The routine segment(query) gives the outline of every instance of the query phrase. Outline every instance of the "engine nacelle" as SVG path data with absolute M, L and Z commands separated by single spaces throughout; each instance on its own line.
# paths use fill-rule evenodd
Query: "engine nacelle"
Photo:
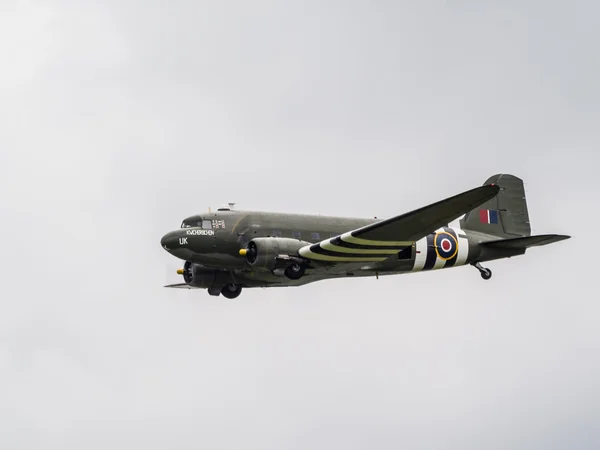
M 276 268 L 277 264 L 276 258 L 281 255 L 293 257 L 298 255 L 299 249 L 311 243 L 296 239 L 272 237 L 261 237 L 255 238 L 248 242 L 246 249 L 246 259 L 249 265 L 263 269 L 272 270 Z
M 194 287 L 207 289 L 215 285 L 224 285 L 230 282 L 231 280 L 227 271 L 218 270 L 207 268 L 199 264 L 192 263 L 191 261 L 186 261 L 183 268 L 183 277 L 186 284 Z

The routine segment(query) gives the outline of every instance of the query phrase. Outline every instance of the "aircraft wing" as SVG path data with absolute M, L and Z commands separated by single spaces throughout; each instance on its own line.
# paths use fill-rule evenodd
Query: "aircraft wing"
M 479 187 L 410 212 L 368 225 L 321 242 L 303 247 L 299 250 L 299 254 L 305 259 L 333 263 L 372 262 L 383 261 L 425 236 L 444 226 L 485 202 L 496 196 L 500 188 L 492 184 Z
M 177 284 L 173 284 L 164 286 L 164 287 L 169 288 L 188 289 L 197 289 L 196 287 L 188 285 L 189 284 L 183 283 L 179 283 Z

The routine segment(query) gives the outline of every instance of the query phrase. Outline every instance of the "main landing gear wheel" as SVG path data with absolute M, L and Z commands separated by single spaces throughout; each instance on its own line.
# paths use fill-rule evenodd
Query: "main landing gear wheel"
M 233 299 L 239 296 L 242 290 L 241 286 L 230 283 L 224 286 L 221 291 L 221 294 L 225 297 L 229 299 Z
M 306 269 L 304 265 L 296 263 L 294 263 L 286 268 L 284 272 L 284 273 L 289 279 L 296 280 L 300 279 L 304 274 Z
M 485 280 L 489 280 L 492 276 L 492 272 L 490 269 L 482 267 L 480 263 L 476 262 L 478 263 L 471 264 L 480 271 L 480 273 L 481 277 Z

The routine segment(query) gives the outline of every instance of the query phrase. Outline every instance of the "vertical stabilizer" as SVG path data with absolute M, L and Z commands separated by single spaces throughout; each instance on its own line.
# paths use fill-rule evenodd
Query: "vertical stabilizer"
M 505 238 L 531 236 L 531 229 L 523 181 L 518 177 L 508 174 L 498 174 L 489 178 L 483 185 L 494 184 L 500 187 L 500 192 L 495 197 L 466 214 L 460 223 L 462 229 L 475 231 Z

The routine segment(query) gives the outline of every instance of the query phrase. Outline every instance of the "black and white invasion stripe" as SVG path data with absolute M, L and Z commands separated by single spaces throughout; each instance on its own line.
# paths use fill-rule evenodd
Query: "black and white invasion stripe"
M 398 241 L 385 241 L 364 239 L 355 237 L 352 232 L 348 232 L 334 238 L 323 241 L 319 243 L 304 247 L 300 249 L 299 254 L 308 259 L 335 262 L 374 262 L 383 261 L 396 254 L 408 246 L 412 245 L 412 242 Z

